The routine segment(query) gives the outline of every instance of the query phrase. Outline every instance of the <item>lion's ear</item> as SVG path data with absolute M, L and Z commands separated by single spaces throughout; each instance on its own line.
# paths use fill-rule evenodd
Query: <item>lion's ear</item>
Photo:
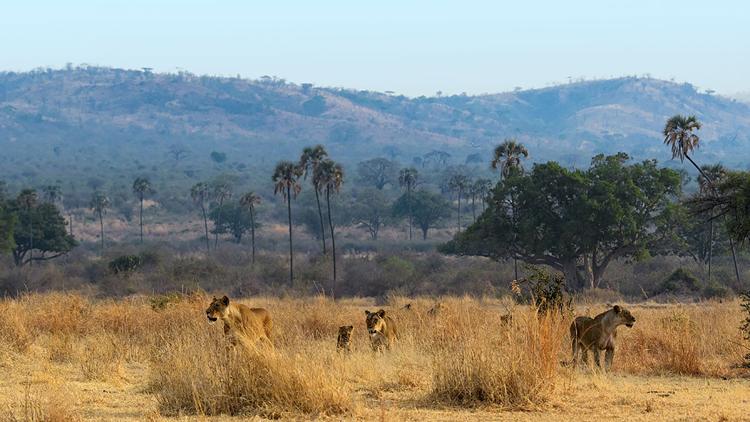
M 615 313 L 620 313 L 621 311 L 621 307 L 618 305 L 614 305 L 613 310 L 614 308 Z
M 377 311 L 377 315 L 382 318 L 383 317 L 385 316 L 385 310 L 381 309 Z
M 347 327 L 349 330 L 353 330 L 353 326 L 351 325 Z
M 366 315 L 369 315 L 370 314 L 369 310 L 366 310 L 364 311 Z
M 227 306 L 229 305 L 229 299 L 226 295 L 224 296 L 223 296 L 221 300 L 224 305 Z

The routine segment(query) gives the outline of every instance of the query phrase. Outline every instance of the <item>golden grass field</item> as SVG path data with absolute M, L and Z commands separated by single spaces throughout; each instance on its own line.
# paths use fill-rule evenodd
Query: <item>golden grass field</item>
M 613 369 L 608 374 L 591 368 L 575 369 L 561 363 L 570 360 L 568 329 L 572 315 L 537 316 L 530 308 L 507 301 L 442 297 L 443 308 L 437 316 L 427 314 L 434 300 L 395 298 L 384 308 L 398 321 L 401 337 L 394 349 L 378 355 L 370 350 L 364 324 L 364 309 L 379 309 L 368 299 L 346 299 L 335 303 L 323 298 L 294 299 L 252 298 L 240 302 L 266 308 L 274 315 L 274 349 L 249 350 L 241 347 L 228 351 L 220 323 L 208 326 L 204 311 L 211 298 L 201 295 L 167 298 L 134 297 L 122 300 L 95 300 L 72 294 L 34 294 L 0 301 L 0 421 L 135 420 L 271 419 L 398 420 L 704 420 L 717 421 L 750 420 L 750 374 L 739 366 L 748 347 L 738 328 L 742 317 L 738 302 L 679 305 L 634 304 L 627 306 L 638 320 L 632 329 L 620 327 Z M 336 353 L 336 332 L 339 325 L 355 325 L 353 353 Z M 578 304 L 576 315 L 593 315 L 606 309 L 604 304 Z M 502 326 L 499 316 L 511 311 L 514 322 Z M 413 303 L 411 311 L 399 309 L 407 302 Z

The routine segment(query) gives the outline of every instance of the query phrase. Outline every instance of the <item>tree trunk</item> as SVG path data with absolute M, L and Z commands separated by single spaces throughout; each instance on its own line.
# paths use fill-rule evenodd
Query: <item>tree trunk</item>
M 100 226 L 101 246 L 101 256 L 103 256 L 105 245 L 104 236 L 103 221 L 103 217 L 101 211 L 99 212 Z
M 140 243 L 143 244 L 143 194 L 141 194 L 140 197 L 140 214 L 139 218 L 140 228 Z
M 476 215 L 475 198 L 476 198 L 475 195 L 472 195 L 472 203 L 471 201 L 472 207 L 472 211 L 473 221 L 475 224 L 476 220 Z
M 411 186 L 407 184 L 407 194 L 409 217 L 409 239 L 411 242 L 412 238 L 412 233 L 413 217 L 412 212 L 411 191 Z
M 730 246 L 732 254 L 734 267 L 736 279 L 739 286 L 741 282 L 736 256 L 736 251 L 734 243 L 730 233 L 729 235 L 730 241 Z M 714 194 L 716 193 L 716 189 L 711 178 L 696 164 L 688 154 L 685 154 L 685 156 L 699 172 L 709 183 L 711 187 Z M 724 219 L 726 223 L 726 215 L 724 215 Z
M 319 196 L 319 192 L 317 188 L 318 187 L 314 187 L 316 200 L 319 216 L 320 225 L 320 229 L 322 244 L 323 254 L 326 255 L 327 253 L 325 237 L 325 228 L 323 219 L 321 206 Z
M 30 244 L 29 253 L 30 253 L 29 264 L 31 266 L 33 266 L 33 248 L 34 250 L 33 241 L 33 214 L 31 213 L 31 209 L 29 206 L 28 210 L 29 216 Z
M 209 235 L 207 224 L 207 215 L 205 207 L 205 205 L 201 204 L 202 212 L 204 221 L 205 235 L 206 249 L 208 254 L 210 252 Z
M 251 239 L 252 261 L 252 265 L 256 264 L 255 263 L 256 248 L 255 247 L 255 230 L 254 213 L 253 208 L 250 208 L 251 224 Z
M 712 282 L 711 281 L 712 269 L 712 260 L 713 238 L 713 218 L 712 214 L 709 219 L 709 229 L 708 252 L 708 283 Z
M 218 247 L 218 239 L 219 229 L 221 226 L 221 222 L 223 203 L 223 199 L 219 201 L 218 207 L 217 220 L 215 226 L 215 246 L 214 244 L 215 251 Z
M 457 197 L 458 201 L 457 212 L 457 233 L 460 233 L 461 229 L 461 191 L 459 188 Z
M 593 266 L 592 262 L 593 258 L 592 259 L 587 253 L 583 255 L 583 262 L 584 272 L 586 283 L 590 289 L 595 288 L 597 284 L 595 279 L 595 275 L 593 270 Z
M 513 259 L 514 267 L 514 280 L 518 281 L 518 260 L 516 256 L 515 255 Z
M 573 291 L 577 291 L 581 289 L 582 286 L 578 277 L 577 268 L 577 264 L 576 259 L 571 259 L 562 262 L 563 270 L 564 278 L 565 276 L 567 286 Z
M 330 188 L 328 185 L 326 188 L 326 196 L 328 216 L 328 220 L 330 229 L 332 249 L 333 267 L 333 284 L 331 293 L 333 302 L 335 300 L 336 295 L 337 275 L 336 250 L 335 242 L 334 227 L 332 222 L 330 202 Z
M 426 228 L 422 227 L 423 236 L 423 240 L 427 240 L 427 233 L 429 228 Z
M 290 285 L 292 285 L 294 280 L 293 263 L 293 249 L 292 226 L 291 201 L 291 188 L 288 184 L 287 189 L 287 195 L 288 215 L 289 237 L 289 253 L 290 275 Z

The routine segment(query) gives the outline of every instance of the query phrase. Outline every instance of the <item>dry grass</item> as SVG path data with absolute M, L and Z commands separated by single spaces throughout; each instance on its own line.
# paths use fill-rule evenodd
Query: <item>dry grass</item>
M 741 318 L 738 302 L 659 306 L 645 304 L 628 306 L 637 319 L 634 329 L 620 328 L 612 375 L 584 369 L 577 372 L 559 363 L 571 359 L 567 330 L 572 315 L 538 316 L 533 310 L 495 300 L 444 297 L 437 317 L 427 312 L 436 303 L 430 299 L 393 298 L 385 309 L 398 321 L 401 336 L 393 351 L 372 353 L 364 327 L 364 309 L 377 310 L 370 300 L 350 299 L 335 303 L 323 298 L 289 299 L 254 298 L 244 303 L 269 308 L 274 318 L 274 348 L 226 348 L 220 324 L 208 326 L 203 312 L 209 300 L 201 295 L 175 297 L 168 306 L 153 308 L 149 297 L 135 297 L 120 301 L 94 301 L 78 295 L 50 294 L 0 300 L 0 370 L 12 375 L 0 383 L 0 406 L 7 406 L 0 420 L 66 420 L 78 418 L 111 419 L 93 410 L 102 402 L 121 400 L 129 394 L 134 419 L 181 415 L 256 415 L 273 418 L 456 419 L 475 417 L 525 419 L 524 415 L 575 413 L 571 404 L 598 391 L 601 397 L 619 397 L 613 405 L 667 418 L 669 407 L 654 401 L 654 385 L 667 384 L 686 376 L 708 377 L 727 384 L 723 390 L 734 391 L 749 386 L 738 366 L 745 351 L 738 325 Z M 334 340 L 339 325 L 354 325 L 353 352 L 337 354 Z M 611 381 L 640 383 L 639 377 L 651 377 L 647 387 L 614 392 Z M 605 308 L 596 304 L 578 309 L 577 314 L 595 314 Z M 55 391 L 77 390 L 76 400 L 61 400 Z M 27 373 L 33 373 L 35 389 L 25 399 L 22 392 L 29 384 Z M 511 325 L 502 325 L 499 317 L 509 311 L 514 315 Z M 412 303 L 411 310 L 400 309 L 407 302 Z

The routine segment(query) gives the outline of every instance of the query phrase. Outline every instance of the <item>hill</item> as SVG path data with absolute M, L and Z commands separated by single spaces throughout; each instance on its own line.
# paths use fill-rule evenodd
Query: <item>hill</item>
M 659 134 L 667 117 L 676 113 L 696 114 L 703 123 L 701 162 L 720 162 L 732 166 L 747 166 L 750 137 L 750 105 L 727 98 L 698 92 L 692 85 L 635 77 L 579 82 L 545 88 L 488 95 L 409 98 L 385 93 L 318 87 L 267 77 L 256 80 L 199 76 L 188 73 L 159 74 L 144 70 L 129 70 L 95 67 L 0 73 L 0 145 L 3 149 L 1 178 L 30 180 L 49 179 L 48 169 L 65 175 L 81 172 L 85 174 L 142 169 L 182 160 L 181 171 L 191 177 L 212 164 L 207 155 L 214 149 L 228 154 L 227 166 L 241 168 L 270 166 L 274 160 L 295 156 L 303 145 L 323 142 L 339 160 L 353 162 L 384 154 L 408 164 L 416 157 L 437 149 L 451 153 L 453 163 L 463 163 L 468 155 L 478 153 L 486 158 L 497 141 L 514 135 L 528 145 L 535 161 L 557 159 L 568 165 L 586 165 L 593 154 L 626 151 L 639 158 L 669 159 Z

